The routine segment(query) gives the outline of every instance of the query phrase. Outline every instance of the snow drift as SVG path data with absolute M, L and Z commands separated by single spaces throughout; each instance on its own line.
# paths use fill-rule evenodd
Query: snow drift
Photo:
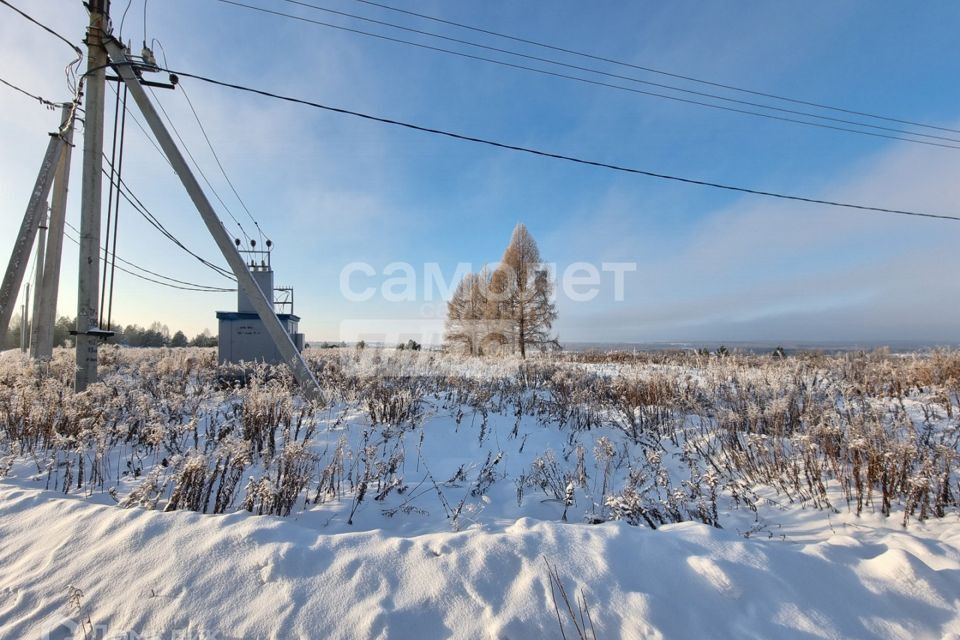
M 223 516 L 126 510 L 3 483 L 0 498 L 0 638 L 43 637 L 43 633 L 90 630 L 122 637 L 532 638 L 561 636 L 544 559 L 555 565 L 569 594 L 583 592 L 599 638 L 791 638 L 940 638 L 960 635 L 960 531 L 955 522 L 914 526 L 912 533 L 837 523 L 835 536 L 804 544 L 750 540 L 699 523 L 679 523 L 654 531 L 611 522 L 593 526 L 520 519 L 509 525 L 406 537 L 390 536 L 381 531 L 324 535 L 288 519 L 235 513 Z M 576 633 L 560 605 L 568 638 Z M 83 593 L 71 603 L 70 586 Z

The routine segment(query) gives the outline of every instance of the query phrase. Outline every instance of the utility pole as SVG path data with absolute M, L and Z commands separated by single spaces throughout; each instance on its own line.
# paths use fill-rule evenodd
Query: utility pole
M 237 279 L 238 286 L 248 297 L 280 354 L 291 369 L 305 395 L 318 400 L 321 394 L 318 384 L 276 314 L 271 303 L 273 292 L 264 292 L 257 283 L 220 220 L 156 111 L 128 60 L 122 45 L 113 39 L 105 41 L 110 58 L 116 65 L 117 72 L 128 88 L 158 143 L 167 157 Z M 272 296 L 269 301 L 265 294 Z
M 20 346 L 21 352 L 26 353 L 28 348 L 27 341 L 27 321 L 29 312 L 30 284 L 29 281 L 26 285 L 26 290 L 23 302 L 21 306 Z
M 72 151 L 74 105 L 64 105 L 63 112 L 62 136 L 65 144 L 54 176 L 45 261 L 43 268 L 43 279 L 39 287 L 39 296 L 35 303 L 31 342 L 31 357 L 40 360 L 49 360 L 52 356 L 54 326 L 56 322 L 56 315 L 65 221 L 66 206 Z
M 39 225 L 36 244 L 37 250 L 35 268 L 35 276 L 33 306 L 33 314 L 30 326 L 30 332 L 29 337 L 26 341 L 26 346 L 33 354 L 33 338 L 36 327 L 37 313 L 40 301 L 43 278 L 43 270 L 45 263 L 45 253 L 47 242 L 48 217 L 45 211 Z
M 0 339 L 6 336 L 19 290 L 20 290 L 41 217 L 46 209 L 48 195 L 53 181 L 54 171 L 61 157 L 64 144 L 60 131 L 50 134 L 50 139 L 8 264 L 0 289 Z
M 86 78 L 83 165 L 81 188 L 81 214 L 76 339 L 76 370 L 75 387 L 77 393 L 86 390 L 87 386 L 97 380 L 98 356 L 98 328 L 99 276 L 103 138 L 105 83 L 105 69 L 109 59 L 103 44 L 110 39 L 109 0 L 90 0 L 87 4 L 90 16 L 85 42 L 88 48 L 88 60 Z

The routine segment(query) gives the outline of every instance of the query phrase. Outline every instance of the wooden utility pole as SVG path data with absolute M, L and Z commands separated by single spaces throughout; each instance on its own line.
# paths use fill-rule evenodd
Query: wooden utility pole
M 83 162 L 81 190 L 81 215 L 76 336 L 76 366 L 75 388 L 77 392 L 84 391 L 90 383 L 96 382 L 98 365 L 98 317 L 101 208 L 105 73 L 108 57 L 104 44 L 110 38 L 109 13 L 110 0 L 90 0 L 87 4 L 90 17 L 85 42 L 88 48 L 88 59 L 86 77 Z
M 33 324 L 31 328 L 31 357 L 40 360 L 49 360 L 52 356 L 54 326 L 56 322 L 56 316 L 67 198 L 72 150 L 74 105 L 64 105 L 63 112 L 62 137 L 65 143 L 61 157 L 54 176 L 50 215 L 48 225 L 46 254 L 42 272 L 43 276 L 35 303 Z

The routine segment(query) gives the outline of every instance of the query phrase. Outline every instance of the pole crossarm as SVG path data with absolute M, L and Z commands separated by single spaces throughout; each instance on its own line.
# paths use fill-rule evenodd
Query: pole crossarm
M 318 400 L 321 396 L 319 385 L 307 366 L 306 362 L 277 316 L 266 296 L 257 283 L 203 191 L 186 161 L 167 130 L 146 93 L 121 44 L 111 37 L 104 44 L 119 76 L 123 79 L 158 143 L 169 160 L 217 245 L 237 279 L 238 286 L 248 297 L 283 359 L 287 363 L 306 396 Z

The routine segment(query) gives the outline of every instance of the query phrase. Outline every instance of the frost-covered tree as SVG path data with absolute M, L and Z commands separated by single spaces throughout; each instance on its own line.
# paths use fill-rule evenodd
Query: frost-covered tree
M 490 282 L 491 313 L 509 330 L 508 341 L 524 358 L 529 347 L 542 348 L 551 342 L 550 331 L 557 314 L 552 298 L 553 286 L 548 273 L 543 267 L 538 246 L 524 224 L 518 223 L 513 232 L 510 243 L 505 251 L 500 264 L 493 274 Z
M 491 271 L 485 268 L 478 274 L 468 274 L 459 284 L 448 305 L 447 341 L 473 355 L 505 350 L 519 351 L 523 358 L 529 348 L 544 348 L 557 342 L 550 337 L 550 330 L 557 314 L 552 298 L 553 284 L 542 264 L 536 243 L 523 223 L 515 228 L 510 242 L 498 267 Z
M 458 285 L 451 299 L 448 303 L 448 314 L 446 326 L 446 337 L 448 342 L 460 346 L 463 350 L 471 355 L 480 355 L 483 335 L 482 325 L 485 318 L 487 303 L 483 281 L 484 275 L 471 273 L 465 276 Z
M 204 329 L 204 331 L 196 336 L 191 341 L 190 346 L 201 347 L 215 347 L 218 343 L 218 339 L 216 336 L 212 336 L 208 329 Z
M 526 344 L 539 349 L 550 347 L 558 348 L 559 344 L 556 337 L 551 336 L 552 325 L 558 316 L 553 300 L 554 286 L 549 277 L 549 273 L 544 269 L 540 269 L 535 274 L 533 284 L 532 297 L 529 305 L 524 307 L 527 318 L 525 324 L 526 330 L 525 334 Z

